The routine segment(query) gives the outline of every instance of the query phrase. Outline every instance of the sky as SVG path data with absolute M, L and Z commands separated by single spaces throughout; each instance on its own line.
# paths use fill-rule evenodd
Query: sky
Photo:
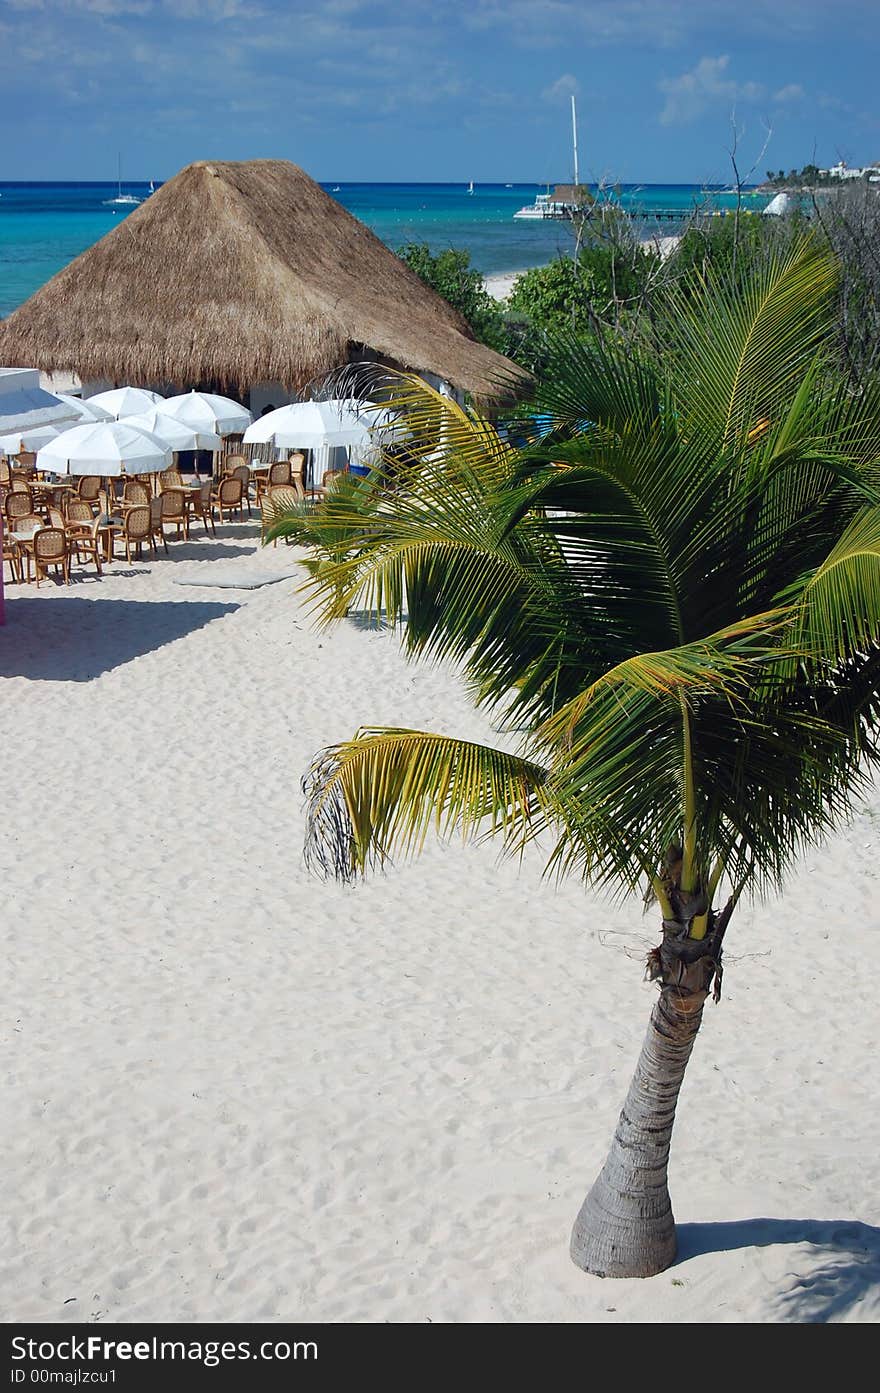
M 740 174 L 846 159 L 852 165 L 880 159 L 880 109 L 874 99 L 880 55 L 880 4 L 873 0 L 524 0 L 325 0 L 321 5 L 280 0 L 0 0 L 3 101 L 0 107 L 0 179 L 114 179 L 120 152 L 124 178 L 165 180 L 192 159 L 288 158 L 322 181 L 566 181 L 572 174 L 569 96 L 577 95 L 581 178 L 653 182 L 729 182 L 734 130 Z

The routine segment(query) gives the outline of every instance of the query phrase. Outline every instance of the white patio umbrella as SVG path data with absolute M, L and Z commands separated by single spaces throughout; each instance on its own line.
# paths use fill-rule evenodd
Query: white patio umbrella
M 214 433 L 191 426 L 168 413 L 156 408 L 144 413 L 124 418 L 124 423 L 146 431 L 156 436 L 174 451 L 203 449 L 215 451 L 221 449 L 222 443 L 221 437 Z
M 143 388 L 126 386 L 102 392 L 86 399 L 88 405 L 92 404 L 104 410 L 108 416 L 116 419 L 148 411 L 158 403 L 164 400 L 159 393 Z
M 311 450 L 312 454 L 309 483 L 312 488 L 319 486 L 329 466 L 331 448 L 355 449 L 360 455 L 369 448 L 371 442 L 370 431 L 344 400 L 295 402 L 270 412 L 259 418 L 244 434 L 245 443 L 271 443 L 280 448 Z
M 222 436 L 244 432 L 253 419 L 250 411 L 239 403 L 220 395 L 195 391 L 166 399 L 156 404 L 159 410 L 200 431 L 213 433 Z
M 96 398 L 86 400 L 61 392 L 55 392 L 53 395 L 70 408 L 76 419 L 71 421 L 71 425 L 114 419 L 112 413 L 96 403 Z
M 341 400 L 296 402 L 276 409 L 257 419 L 244 433 L 244 443 L 272 443 L 281 448 L 313 449 L 362 445 L 369 440 L 369 429 L 352 409 L 349 403 Z
M 103 478 L 159 472 L 171 463 L 172 449 L 156 436 L 124 422 L 112 422 L 79 425 L 60 435 L 39 450 L 36 461 L 39 468 L 78 475 L 96 475 Z
M 61 428 L 50 425 L 44 425 L 18 432 L 8 433 L 0 437 L 0 453 L 7 455 L 16 455 L 24 451 L 36 451 L 56 438 L 61 432 Z M 70 422 L 71 427 L 76 423 Z

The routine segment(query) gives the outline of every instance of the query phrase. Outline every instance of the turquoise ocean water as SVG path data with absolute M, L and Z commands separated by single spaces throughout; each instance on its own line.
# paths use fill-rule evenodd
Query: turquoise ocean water
M 470 195 L 465 184 L 327 184 L 323 187 L 394 249 L 409 241 L 428 242 L 435 252 L 450 247 L 469 249 L 473 264 L 485 274 L 519 269 L 541 264 L 571 247 L 571 230 L 566 223 L 551 221 L 513 221 L 513 213 L 545 189 L 537 184 L 478 185 Z M 131 209 L 107 204 L 117 191 L 115 184 L 83 183 L 0 183 L 0 316 L 8 314 L 73 258 L 117 224 Z M 698 185 L 622 185 L 615 196 L 636 215 L 658 208 L 686 216 L 696 204 L 705 202 L 707 191 Z M 718 188 L 708 192 L 715 207 L 732 207 L 734 198 Z M 127 183 L 124 191 L 143 199 L 148 193 L 148 184 Z M 675 223 L 652 224 L 649 215 L 645 227 L 665 233 L 675 232 Z

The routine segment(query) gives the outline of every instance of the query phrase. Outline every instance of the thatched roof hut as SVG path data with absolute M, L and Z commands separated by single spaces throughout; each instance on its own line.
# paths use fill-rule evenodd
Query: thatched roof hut
M 78 372 L 80 379 L 182 387 L 207 384 L 242 395 L 259 383 L 277 383 L 293 393 L 369 350 L 385 362 L 438 376 L 484 400 L 508 395 L 518 371 L 506 358 L 477 343 L 464 319 L 428 287 L 375 235 L 320 188 L 304 171 L 284 160 L 196 163 L 187 166 L 99 241 L 51 279 L 0 325 L 0 363 Z

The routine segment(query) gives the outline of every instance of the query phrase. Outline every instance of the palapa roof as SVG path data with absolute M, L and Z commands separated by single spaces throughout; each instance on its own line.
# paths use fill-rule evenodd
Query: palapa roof
M 556 184 L 553 191 L 553 198 L 557 201 L 577 206 L 593 202 L 592 194 L 586 184 Z
M 363 347 L 404 368 L 433 373 L 484 400 L 511 395 L 511 383 L 525 376 L 510 361 L 475 341 L 467 322 L 372 233 L 298 167 L 284 160 L 197 162 L 187 166 L 0 323 L 0 362 L 77 372 L 82 379 L 180 387 L 207 384 L 242 394 L 259 383 L 277 382 L 294 392 L 345 364 Z

